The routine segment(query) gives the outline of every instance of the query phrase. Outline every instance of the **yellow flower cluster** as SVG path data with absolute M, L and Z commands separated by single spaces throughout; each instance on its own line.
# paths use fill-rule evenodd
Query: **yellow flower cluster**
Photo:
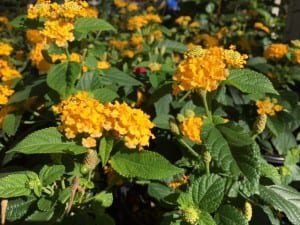
M 122 56 L 125 57 L 129 58 L 133 58 L 135 54 L 135 52 L 131 50 L 126 50 L 122 52 Z
M 294 63 L 300 64 L 300 49 L 298 49 L 294 51 L 293 54 L 293 59 Z
M 159 15 L 155 14 L 147 14 L 143 15 L 139 15 L 131 17 L 128 21 L 128 25 L 127 26 L 128 30 L 138 30 L 142 28 L 150 23 L 161 23 L 162 21 Z
M 288 52 L 288 45 L 279 43 L 275 43 L 277 44 L 272 44 L 268 47 L 265 49 L 264 53 L 264 57 L 268 59 L 274 60 L 278 60 L 284 57 Z
M 281 105 L 277 104 L 277 99 L 272 99 L 268 98 L 264 100 L 258 100 L 256 103 L 257 109 L 257 113 L 260 115 L 266 115 L 273 116 L 278 112 L 283 110 L 283 107 Z
M 8 56 L 12 53 L 13 49 L 11 45 L 6 43 L 0 42 L 0 56 Z
M 51 59 L 51 60 L 54 64 L 56 61 L 60 61 L 63 62 L 67 60 L 67 55 L 65 54 L 52 54 L 50 55 Z M 77 53 L 72 53 L 70 54 L 70 58 L 69 60 L 71 61 L 80 63 L 81 61 L 81 55 Z
M 62 123 L 60 127 L 64 132 L 67 138 L 75 138 L 77 134 L 85 133 L 92 137 L 101 137 L 103 130 L 103 125 L 105 121 L 104 110 L 104 106 L 94 99 L 90 98 L 88 92 L 80 92 L 74 96 L 69 97 L 68 99 L 64 100 L 58 105 L 53 107 L 53 111 L 58 114 L 61 114 L 60 119 Z
M 128 41 L 114 40 L 110 40 L 110 42 L 109 42 L 111 46 L 112 46 L 119 50 L 123 49 L 128 46 Z
M 58 105 L 53 107 L 53 111 L 58 114 L 60 114 L 60 119 L 62 123 L 60 127 L 64 132 L 67 138 L 74 138 L 81 133 L 89 136 L 82 140 L 83 145 L 90 147 L 95 145 L 95 141 L 93 139 L 101 136 L 103 131 L 110 131 L 114 133 L 119 137 L 124 139 L 125 144 L 128 148 L 132 148 L 148 146 L 150 138 L 154 138 L 154 137 L 150 130 L 155 125 L 149 120 L 149 116 L 139 109 L 134 109 L 130 107 L 125 103 L 120 104 L 119 101 L 113 104 L 111 103 L 104 105 L 100 103 L 96 100 L 91 98 L 87 92 L 79 92 L 79 93 L 64 100 Z
M 180 129 L 182 133 L 185 137 L 198 144 L 199 144 L 202 142 L 201 137 L 201 128 L 203 124 L 203 122 L 202 118 L 194 116 L 190 117 L 188 117 L 184 119 L 182 123 L 180 125 Z
M 130 43 L 134 46 L 135 46 L 140 49 L 141 48 L 142 48 L 143 41 L 143 37 L 140 35 L 133 35 L 130 40 Z
M 94 8 L 89 7 L 88 3 L 86 1 L 76 0 L 65 0 L 63 4 L 59 4 L 55 2 L 51 4 L 51 0 L 47 0 L 49 1 L 38 1 L 35 5 L 31 4 L 30 4 L 28 8 L 27 15 L 29 19 L 35 19 L 40 17 L 44 17 L 50 19 L 56 19 L 60 18 L 73 19 L 76 17 L 97 17 L 98 13 Z
M 192 20 L 190 16 L 182 16 L 178 17 L 175 21 L 175 23 L 181 26 L 187 26 L 190 21 Z
M 97 68 L 103 70 L 108 69 L 112 66 L 111 65 L 109 62 L 105 61 L 98 61 L 97 64 Z
M 8 97 L 12 95 L 14 92 L 14 90 L 10 89 L 11 88 L 7 85 L 0 85 L 0 105 L 4 105 L 7 104 L 8 100 Z
M 255 29 L 264 31 L 266 33 L 270 33 L 270 29 L 262 23 L 260 22 L 256 22 L 254 25 L 254 27 Z
M 157 72 L 161 70 L 162 65 L 158 63 L 150 63 L 148 66 L 152 72 Z
M 225 49 L 224 52 L 224 58 L 227 64 L 232 67 L 237 68 L 243 68 L 246 63 L 246 59 L 249 57 L 245 54 L 241 54 L 237 51 L 235 51 L 235 46 L 231 46 L 229 50 Z
M 7 61 L 0 59 L 0 76 L 2 80 L 2 81 L 7 82 L 17 78 L 20 78 L 21 76 L 20 72 L 11 66 Z
M 48 38 L 52 41 L 54 41 L 58 46 L 62 47 L 66 47 L 69 40 L 71 43 L 75 38 L 73 32 L 74 27 L 73 23 L 60 20 L 49 20 L 45 22 L 45 28 L 42 32 L 43 35 Z
M 169 183 L 168 184 L 169 187 L 173 189 L 175 189 L 183 185 L 188 183 L 189 177 L 190 176 L 183 175 L 180 179 L 173 181 Z
M 30 40 L 30 42 L 35 44 L 43 42 L 45 40 L 44 37 L 40 31 L 35 29 L 30 29 L 26 30 L 26 37 L 29 42 Z

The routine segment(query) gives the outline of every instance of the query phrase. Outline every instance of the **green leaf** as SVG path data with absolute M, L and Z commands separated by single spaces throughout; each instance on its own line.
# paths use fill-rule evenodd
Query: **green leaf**
M 163 199 L 173 193 L 174 193 L 174 190 L 165 185 L 158 183 L 150 183 L 148 186 L 147 193 L 148 191 L 149 197 L 150 195 L 153 199 L 154 198 L 159 201 L 163 200 Z
M 53 202 L 50 200 L 45 198 L 41 198 L 37 203 L 38 209 L 42 211 L 50 211 L 53 207 Z
M 103 168 L 105 166 L 109 159 L 111 152 L 113 148 L 114 139 L 107 137 L 102 137 L 100 141 L 99 148 L 99 154 L 102 164 Z
M 278 94 L 278 93 L 274 88 L 272 84 L 269 79 L 262 74 L 259 73 L 248 69 L 234 69 L 230 70 L 230 75 L 226 81 L 223 82 L 229 85 L 233 86 L 243 92 L 248 93 L 269 93 Z
M 112 193 L 109 193 L 105 191 L 104 191 L 100 192 L 101 193 L 95 195 L 93 200 L 93 204 L 96 204 L 100 206 L 101 207 L 107 208 L 111 206 L 113 202 L 113 197 Z
M 142 83 L 120 70 L 116 68 L 109 68 L 111 69 L 104 70 L 103 73 L 104 74 L 102 78 L 104 81 L 108 81 L 114 83 L 115 83 L 121 86 L 137 86 L 142 85 Z
M 272 206 L 276 209 L 285 213 L 285 214 L 292 224 L 296 225 L 300 224 L 300 193 L 294 189 L 290 187 L 281 185 L 273 185 L 271 186 L 260 186 L 260 196 L 264 201 Z
M 211 215 L 207 212 L 203 211 L 201 211 L 199 217 L 199 219 L 198 224 L 201 225 L 216 225 L 215 221 L 214 220 Z
M 95 71 L 91 71 L 91 72 L 84 73 L 83 76 L 81 76 L 76 86 L 77 89 L 82 90 L 88 91 L 92 91 L 96 89 L 98 89 L 102 86 L 100 77 L 99 76 Z
M 183 44 L 180 42 L 175 41 L 171 40 L 166 40 L 164 41 L 157 46 L 160 48 L 164 47 L 168 50 L 172 52 L 176 52 L 183 53 L 187 50 L 187 47 Z
M 236 124 L 232 123 L 225 123 L 227 124 L 219 125 L 218 128 L 222 134 L 229 143 L 231 145 L 240 147 L 252 144 L 253 142 L 253 140 L 247 131 L 240 126 Z
M 26 154 L 39 154 L 60 153 L 70 153 L 75 155 L 85 153 L 87 149 L 82 146 L 76 145 L 76 143 L 70 140 L 66 140 L 56 127 L 47 128 L 40 130 L 36 131 L 29 135 L 20 142 L 12 149 L 8 152 L 16 152 Z
M 31 215 L 27 218 L 26 217 L 26 221 L 33 222 L 43 222 L 48 221 L 53 217 L 54 213 L 54 209 L 52 209 L 52 210 L 44 212 L 38 211 L 38 210 L 36 211 Z
M 134 177 L 143 179 L 158 180 L 167 178 L 182 172 L 182 169 L 178 168 L 173 165 L 162 156 L 157 153 L 144 150 L 140 152 L 120 152 L 114 155 L 111 159 L 111 164 L 114 170 L 115 170 L 121 175 L 127 177 Z
M 200 208 L 202 211 L 202 209 L 210 213 L 214 212 L 220 205 L 223 199 L 225 186 L 225 180 L 217 175 L 216 174 L 213 174 L 209 175 L 205 175 L 195 180 L 191 185 L 188 191 L 188 193 L 194 204 Z
M 75 62 L 65 62 L 63 63 L 52 66 L 47 76 L 47 83 L 49 87 L 50 87 L 58 93 L 63 97 L 67 97 L 72 91 L 74 87 L 76 81 L 81 71 L 81 65 Z
M 228 143 L 219 130 L 211 124 L 204 124 L 202 128 L 202 136 L 203 142 L 206 147 L 210 152 L 212 156 L 212 158 L 220 168 L 222 168 L 224 171 L 229 172 L 229 171 L 234 175 L 235 175 L 239 174 L 239 170 L 238 165 L 234 159 L 232 154 Z
M 2 127 L 3 131 L 9 136 L 14 136 L 16 133 L 21 121 L 22 115 L 18 114 L 12 114 L 5 115 Z
M 220 207 L 215 216 L 215 219 L 217 223 L 217 225 L 248 225 L 247 219 L 245 217 L 241 211 L 230 205 L 225 205 Z
M 20 172 L 16 173 L 13 173 L 6 176 L 0 178 L 0 198 L 7 198 L 23 196 L 29 196 L 32 192 L 30 186 L 29 188 L 29 183 L 32 179 L 33 172 Z
M 119 97 L 117 93 L 114 91 L 108 88 L 99 88 L 101 89 L 96 89 L 92 91 L 93 94 L 95 99 L 99 100 L 101 103 L 105 103 L 110 102 Z
M 85 17 L 83 18 L 77 18 L 75 22 L 75 31 L 78 32 L 83 33 L 87 33 L 91 31 L 116 31 L 114 27 L 103 19 L 94 18 L 90 17 Z
M 65 167 L 62 165 L 55 165 L 51 166 L 45 165 L 41 170 L 39 174 L 40 179 L 42 182 L 44 186 L 50 185 L 51 184 L 55 181 L 60 179 L 64 173 L 65 171 Z
M 159 114 L 161 115 L 156 116 L 153 120 L 153 123 L 156 125 L 154 126 L 162 129 L 170 129 L 170 125 L 169 124 L 170 119 L 173 118 L 172 116 L 167 114 L 165 115 Z
M 31 206 L 36 200 L 34 197 L 30 197 L 26 198 L 20 198 L 9 200 L 8 206 L 7 208 L 6 219 L 9 221 L 15 221 L 20 219 L 26 215 L 28 211 Z
M 162 114 L 166 115 L 169 114 L 170 109 L 170 105 L 172 101 L 172 99 L 173 99 L 171 94 L 168 94 L 162 97 L 156 102 L 155 102 L 154 106 L 155 106 L 156 115 L 160 115 Z

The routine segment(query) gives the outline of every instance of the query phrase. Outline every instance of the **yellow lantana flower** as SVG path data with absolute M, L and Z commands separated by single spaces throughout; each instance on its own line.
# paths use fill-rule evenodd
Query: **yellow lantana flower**
M 273 99 L 268 98 L 264 100 L 258 100 L 256 103 L 257 109 L 257 113 L 260 115 L 266 115 L 273 116 L 278 112 L 283 110 L 283 107 L 281 105 L 277 104 L 278 100 L 273 98 Z
M 5 85 L 0 85 L 0 105 L 4 105 L 8 103 L 8 99 L 10 95 L 11 96 L 14 92 L 14 90 L 10 89 L 9 86 Z
M 11 45 L 3 42 L 0 42 L 0 56 L 8 56 L 12 53 L 13 49 Z
M 202 142 L 201 137 L 201 128 L 203 124 L 203 122 L 202 118 L 193 116 L 195 117 L 189 117 L 184 119 L 184 120 L 180 125 L 180 129 L 184 137 L 185 137 L 198 144 L 199 144 Z
M 265 49 L 264 54 L 265 58 L 273 60 L 278 60 L 284 57 L 288 52 L 288 45 L 279 43 L 275 43 L 277 44 L 272 44 L 268 47 Z
M 105 61 L 98 61 L 97 64 L 97 68 L 103 70 L 108 69 L 112 66 L 111 65 L 109 62 Z

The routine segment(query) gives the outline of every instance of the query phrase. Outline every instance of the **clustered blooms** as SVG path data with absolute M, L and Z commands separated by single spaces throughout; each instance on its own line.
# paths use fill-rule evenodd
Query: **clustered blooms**
M 190 176 L 183 175 L 183 176 L 178 179 L 179 180 L 175 180 L 173 181 L 168 183 L 168 185 L 170 188 L 175 189 L 179 187 L 188 183 L 189 177 Z
M 141 147 L 149 145 L 149 139 L 154 137 L 150 130 L 155 125 L 149 120 L 149 116 L 139 109 L 134 109 L 130 107 L 125 103 L 114 102 L 114 104 L 110 103 L 104 105 L 89 96 L 88 92 L 80 92 L 75 95 L 70 97 L 59 104 L 53 107 L 53 111 L 58 114 L 60 114 L 60 119 L 62 123 L 60 127 L 65 134 L 67 138 L 74 138 L 78 135 L 83 135 L 82 144 L 88 148 L 95 147 L 96 143 L 95 138 L 102 136 L 103 131 L 110 131 L 119 137 L 124 139 L 125 144 L 127 147 L 132 149 L 137 147 L 141 148 Z
M 200 90 L 211 91 L 216 90 L 218 86 L 220 81 L 227 79 L 228 73 L 227 68 L 229 67 L 242 68 L 246 61 L 247 55 L 243 55 L 236 51 L 232 48 L 228 50 L 224 49 L 220 47 L 215 47 L 207 49 L 204 49 L 200 47 L 197 47 L 190 50 L 185 54 L 185 58 L 178 66 L 175 75 L 172 77 L 175 82 L 173 86 L 173 92 L 175 95 L 182 91 L 197 90 L 202 89 Z
M 107 69 L 108 69 L 112 66 L 111 65 L 109 62 L 105 61 L 98 61 L 97 64 L 97 68 L 102 70 Z
M 201 117 L 192 116 L 184 119 L 180 125 L 180 129 L 184 137 L 185 137 L 198 144 L 199 144 L 202 142 L 201 137 L 201 128 L 203 124 L 203 121 Z
M 279 43 L 274 43 L 276 44 L 272 44 L 265 49 L 264 53 L 264 57 L 268 59 L 274 60 L 278 60 L 284 57 L 288 52 L 288 45 Z
M 130 30 L 138 30 L 142 28 L 150 23 L 161 23 L 162 21 L 159 15 L 155 14 L 153 14 L 149 13 L 149 14 L 133 16 L 134 17 L 129 18 L 127 27 L 129 31 Z
M 192 20 L 190 16 L 181 16 L 179 17 L 175 20 L 176 25 L 177 24 L 183 26 L 187 26 L 190 21 Z
M 4 105 L 7 104 L 8 100 L 8 97 L 12 95 L 14 92 L 14 90 L 10 89 L 8 85 L 2 85 L 1 83 L 0 88 L 0 105 Z
M 283 110 L 283 107 L 280 105 L 276 103 L 278 103 L 277 99 L 271 98 L 273 99 L 268 98 L 264 100 L 258 100 L 256 103 L 257 108 L 257 113 L 260 115 L 266 115 L 273 116 L 278 112 Z
M 121 10 L 125 8 L 130 12 L 137 11 L 139 8 L 138 4 L 134 2 L 128 3 L 123 0 L 114 0 L 114 3 L 117 8 L 121 9 Z M 124 12 L 125 14 L 125 11 Z
M 150 63 L 148 66 L 151 71 L 153 72 L 157 72 L 161 70 L 162 65 L 158 63 Z
M 254 27 L 255 29 L 264 31 L 266 33 L 270 33 L 270 29 L 262 23 L 260 22 L 256 22 L 254 25 Z
M 14 48 L 10 47 L 12 46 L 6 43 L 0 42 L 0 56 L 8 56 L 12 53 L 13 49 Z
M 7 82 L 17 78 L 20 78 L 21 76 L 20 72 L 13 67 L 14 66 L 9 65 L 9 63 L 7 61 L 0 59 L 0 79 L 1 77 L 2 81 Z

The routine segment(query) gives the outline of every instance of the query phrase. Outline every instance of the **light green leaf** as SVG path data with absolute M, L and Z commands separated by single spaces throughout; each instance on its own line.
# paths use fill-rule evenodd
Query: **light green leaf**
M 224 81 L 225 84 L 233 86 L 243 92 L 248 93 L 269 93 L 278 94 L 278 93 L 274 88 L 272 84 L 269 79 L 262 74 L 259 73 L 248 69 L 234 69 L 230 70 L 230 75 L 226 81 Z
M 37 203 L 38 209 L 42 211 L 48 211 L 52 209 L 54 204 L 51 200 L 45 198 L 41 198 Z
M 127 177 L 134 177 L 143 179 L 158 180 L 167 178 L 182 172 L 182 169 L 178 168 L 173 165 L 162 156 L 157 153 L 144 150 L 140 152 L 120 152 L 114 155 L 111 159 L 111 164 L 114 170 L 115 170 L 121 175 Z
M 109 159 L 111 152 L 113 148 L 114 139 L 108 137 L 104 137 L 100 140 L 99 149 L 99 154 L 102 164 L 103 168 L 104 167 Z
M 65 171 L 65 167 L 62 165 L 55 165 L 51 166 L 45 165 L 41 170 L 39 174 L 40 179 L 44 186 L 46 186 L 52 184 L 54 181 L 59 180 L 64 173 Z
M 117 93 L 114 91 L 108 88 L 99 88 L 101 89 L 96 89 L 92 91 L 93 94 L 95 99 L 99 100 L 101 103 L 105 103 L 110 102 L 119 97 Z
M 116 31 L 114 27 L 103 19 L 94 18 L 90 17 L 85 17 L 83 18 L 77 18 L 75 22 L 75 31 L 78 32 L 83 33 L 87 33 L 91 31 Z
M 187 50 L 187 47 L 183 44 L 180 42 L 175 41 L 171 40 L 165 40 L 165 41 L 159 44 L 158 47 L 160 48 L 164 47 L 168 50 L 172 52 L 176 52 L 183 53 Z
M 211 215 L 207 212 L 203 211 L 201 211 L 199 217 L 199 219 L 198 224 L 201 225 L 216 225 L 215 221 L 214 220 Z
M 234 207 L 230 205 L 225 205 L 220 207 L 215 216 L 215 219 L 217 223 L 217 225 L 248 225 L 247 219 L 245 217 L 241 211 Z
M 284 212 L 292 224 L 296 225 L 300 224 L 300 193 L 294 189 L 290 187 L 281 185 L 273 185 L 271 186 L 260 186 L 260 196 L 264 201 L 272 206 L 276 209 L 280 211 Z
M 195 180 L 191 185 L 188 191 L 188 193 L 194 204 L 200 208 L 202 211 L 202 209 L 210 213 L 214 212 L 219 206 L 221 203 L 223 199 L 225 186 L 225 180 L 217 175 L 216 174 L 212 174 L 210 175 L 205 175 Z
M 37 175 L 32 172 L 25 172 L 27 171 L 23 172 L 13 173 L 0 178 L 0 198 L 7 198 L 23 196 L 29 196 L 32 192 L 29 183 L 34 178 L 33 175 Z
M 105 191 L 103 191 L 98 194 L 96 194 L 93 200 L 93 203 L 99 205 L 101 207 L 107 208 L 111 206 L 113 202 L 113 197 L 112 193 L 109 193 Z
M 16 133 L 21 121 L 22 115 L 18 114 L 9 114 L 5 116 L 4 119 L 2 127 L 3 131 L 9 136 L 14 136 L 15 134 Z
M 81 65 L 75 62 L 65 62 L 63 63 L 52 66 L 47 76 L 47 83 L 49 87 L 50 87 L 58 93 L 63 97 L 67 97 L 72 91 L 74 87 L 76 81 L 81 71 Z
M 75 155 L 85 153 L 86 149 L 82 146 L 77 145 L 74 141 L 65 140 L 62 134 L 58 131 L 56 127 L 51 127 L 45 129 L 39 130 L 29 135 L 20 142 L 12 149 L 8 152 L 16 152 L 26 154 L 38 154 L 61 153 L 70 153 Z
M 104 70 L 103 73 L 104 74 L 102 78 L 104 81 L 108 81 L 114 83 L 115 83 L 121 86 L 138 86 L 143 84 L 139 81 L 120 70 L 116 68 L 109 68 L 111 69 Z

